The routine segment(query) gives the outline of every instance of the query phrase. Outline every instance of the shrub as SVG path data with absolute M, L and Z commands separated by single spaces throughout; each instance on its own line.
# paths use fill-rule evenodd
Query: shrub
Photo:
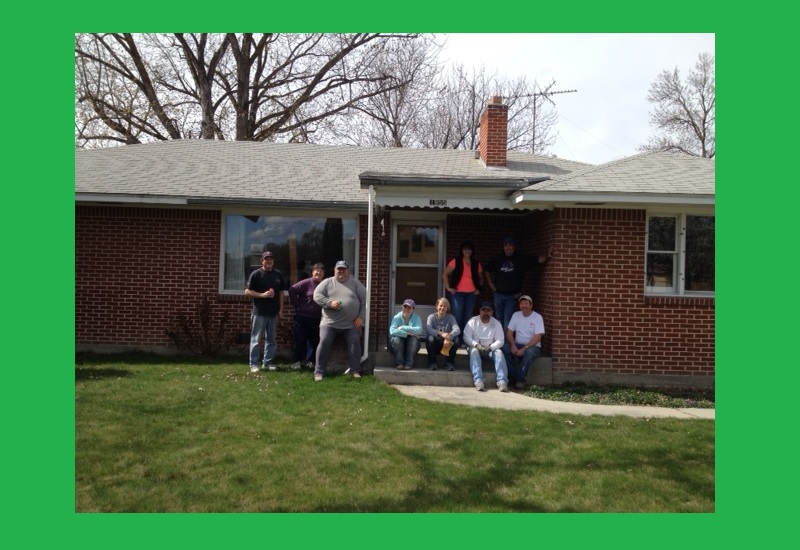
M 214 357 L 230 348 L 235 342 L 237 334 L 228 330 L 227 325 L 229 318 L 229 314 L 226 310 L 215 322 L 212 305 L 208 297 L 204 297 L 202 301 L 195 305 L 192 314 L 179 313 L 171 328 L 166 331 L 168 336 L 178 348 L 199 356 Z

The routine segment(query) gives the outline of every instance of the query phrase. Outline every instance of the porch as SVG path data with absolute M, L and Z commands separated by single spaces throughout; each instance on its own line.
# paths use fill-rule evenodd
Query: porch
M 429 370 L 427 352 L 423 345 L 417 355 L 413 369 L 409 370 L 397 370 L 394 366 L 393 354 L 385 350 L 370 353 L 369 362 L 376 378 L 389 384 L 404 385 L 423 385 L 457 387 L 472 387 L 473 383 L 466 349 L 462 348 L 458 350 L 455 362 L 456 371 L 445 371 L 444 357 L 438 357 L 438 370 Z M 539 357 L 534 364 L 528 374 L 528 384 L 543 385 L 553 384 L 552 366 L 552 357 Z M 484 358 L 483 365 L 483 376 L 487 388 L 492 389 L 496 387 L 496 376 L 493 365 L 490 360 Z

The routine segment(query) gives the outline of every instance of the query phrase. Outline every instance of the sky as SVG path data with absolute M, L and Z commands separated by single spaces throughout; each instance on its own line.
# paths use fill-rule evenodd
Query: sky
M 556 128 L 558 136 L 550 152 L 561 158 L 595 164 L 599 164 L 639 153 L 636 148 L 645 143 L 653 132 L 648 121 L 653 107 L 646 99 L 650 85 L 663 70 L 672 70 L 677 67 L 683 79 L 693 67 L 700 52 L 715 53 L 715 34 L 679 34 L 450 34 L 442 59 L 462 63 L 465 67 L 484 68 L 510 81 L 524 76 L 545 86 L 555 79 L 554 90 L 578 90 L 552 96 L 559 118 Z

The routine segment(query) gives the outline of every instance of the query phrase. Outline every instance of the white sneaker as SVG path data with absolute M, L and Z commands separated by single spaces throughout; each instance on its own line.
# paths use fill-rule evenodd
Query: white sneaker
M 353 378 L 361 378 L 361 374 L 357 372 L 352 374 Z
M 317 373 L 315 373 L 314 376 L 314 381 L 317 382 L 322 381 L 323 379 L 323 374 Z
M 271 364 L 270 365 L 262 367 L 262 370 L 276 371 L 277 369 L 277 367 Z
M 256 365 L 250 365 L 250 367 L 249 368 L 251 373 L 255 373 L 259 372 L 259 367 Z
M 498 390 L 501 392 L 508 392 L 508 387 L 506 383 L 499 383 L 498 386 Z
M 298 371 L 301 370 L 301 362 L 298 361 L 292 364 L 292 370 Z
M 475 387 L 477 390 L 478 391 L 484 391 L 484 383 L 481 381 L 477 382 L 475 382 Z

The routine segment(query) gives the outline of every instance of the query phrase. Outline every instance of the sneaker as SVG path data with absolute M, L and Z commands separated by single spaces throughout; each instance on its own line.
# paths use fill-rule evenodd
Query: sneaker
M 267 365 L 262 366 L 261 370 L 266 371 L 276 371 L 277 369 L 277 367 L 271 364 Z
M 508 385 L 505 383 L 499 383 L 498 386 L 498 390 L 501 392 L 508 392 Z
M 315 373 L 314 376 L 314 381 L 317 382 L 322 381 L 323 379 L 323 374 L 319 373 Z
M 436 363 L 432 363 L 434 364 L 430 364 L 428 367 L 429 370 L 438 370 L 438 367 Z
M 313 362 L 309 361 L 304 361 L 303 363 L 302 361 L 301 367 L 305 369 L 313 369 L 314 365 L 313 366 Z
M 519 390 L 525 390 L 525 383 L 521 381 L 517 381 L 515 385 L 515 388 Z
M 405 370 L 410 370 L 414 367 L 411 365 L 406 365 L 402 368 Z
M 250 365 L 250 367 L 249 368 L 251 373 L 255 373 L 259 372 L 259 367 L 256 365 Z
M 361 374 L 357 372 L 356 372 L 352 375 L 354 379 L 359 379 L 361 378 Z
M 404 370 L 404 366 L 403 365 L 398 363 L 395 367 L 398 370 Z
M 454 365 L 450 363 L 449 362 L 446 366 L 446 370 L 449 371 L 454 371 L 455 369 Z
M 484 391 L 484 383 L 481 381 L 477 382 L 475 382 L 475 387 L 477 390 L 478 391 Z
M 301 367 L 301 362 L 298 361 L 292 364 L 292 370 L 298 371 L 301 370 L 302 366 Z

